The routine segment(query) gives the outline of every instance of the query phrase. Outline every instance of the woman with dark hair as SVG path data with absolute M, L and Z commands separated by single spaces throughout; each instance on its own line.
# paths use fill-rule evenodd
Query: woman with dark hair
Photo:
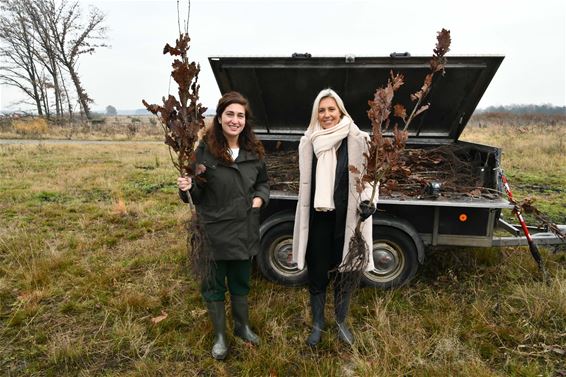
M 363 268 L 367 271 L 373 269 L 372 246 L 372 223 L 369 219 L 375 210 L 375 203 L 370 203 L 366 200 L 371 196 L 371 187 L 367 186 L 360 194 L 356 188 L 356 178 L 347 166 L 352 165 L 362 171 L 364 156 L 368 151 L 369 135 L 358 128 L 353 122 L 345 108 L 342 100 L 332 89 L 325 89 L 320 92 L 314 101 L 310 123 L 299 145 L 299 163 L 300 181 L 294 228 L 293 245 L 293 260 L 301 270 L 306 262 L 312 319 L 312 330 L 307 339 L 309 346 L 316 346 L 320 341 L 325 325 L 324 313 L 327 286 L 332 280 L 334 287 L 334 306 L 337 334 L 340 340 L 350 345 L 354 343 L 354 338 L 345 321 L 348 312 L 352 286 L 348 282 L 348 274 L 354 273 L 355 269 Z M 352 266 L 347 262 L 356 260 L 348 257 L 349 245 L 359 215 L 362 219 L 361 232 L 366 243 L 365 255 L 363 259 L 365 266 Z
M 223 95 L 219 100 L 212 126 L 208 129 L 196 150 L 196 171 L 201 172 L 196 180 L 186 177 L 178 177 L 178 185 L 182 199 L 187 203 L 189 194 L 196 207 L 198 217 L 204 232 L 203 237 L 204 241 L 203 252 L 208 253 L 213 261 L 211 271 L 201 284 L 201 293 L 206 303 L 215 334 L 212 355 L 215 359 L 223 360 L 228 352 L 228 343 L 225 330 L 225 302 L 226 284 L 230 293 L 235 335 L 255 345 L 259 344 L 260 338 L 250 329 L 248 317 L 248 295 L 250 287 L 251 259 L 259 251 L 259 212 L 261 207 L 267 205 L 269 193 L 263 146 L 256 138 L 250 123 L 251 114 L 247 99 L 237 92 L 230 92 Z

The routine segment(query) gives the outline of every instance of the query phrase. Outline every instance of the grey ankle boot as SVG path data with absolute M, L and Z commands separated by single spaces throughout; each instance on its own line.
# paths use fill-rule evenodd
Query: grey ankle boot
M 324 311 L 326 299 L 326 293 L 315 294 L 317 295 L 310 294 L 310 302 L 312 317 L 312 329 L 310 334 L 307 339 L 307 344 L 312 347 L 316 346 L 320 342 L 322 334 L 325 326 Z
M 259 336 L 254 333 L 251 329 L 249 325 L 249 321 L 248 296 L 231 296 L 232 311 L 234 322 L 234 334 L 239 337 L 246 341 L 251 343 L 257 346 L 260 342 Z
M 349 306 L 351 294 L 352 293 L 338 288 L 335 291 L 334 300 L 335 312 L 335 316 L 337 325 L 337 329 L 338 337 L 341 341 L 351 346 L 354 344 L 354 337 L 346 323 L 346 318 L 349 310 Z
M 212 351 L 212 355 L 214 359 L 221 360 L 225 359 L 228 353 L 228 344 L 226 336 L 226 324 L 225 305 L 224 301 L 215 301 L 207 303 L 208 312 L 214 329 L 214 341 Z

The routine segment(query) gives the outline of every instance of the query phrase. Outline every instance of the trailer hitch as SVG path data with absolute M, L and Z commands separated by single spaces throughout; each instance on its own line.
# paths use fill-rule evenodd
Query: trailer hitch
M 546 283 L 550 283 L 550 277 L 544 265 L 544 262 L 541 255 L 537 245 L 534 242 L 531 236 L 525 221 L 521 213 L 520 207 L 514 199 L 507 179 L 502 169 L 499 169 L 499 172 L 503 186 L 508 197 L 509 202 L 514 206 L 513 211 L 519 221 L 519 222 L 527 240 L 530 252 L 538 267 L 543 279 Z

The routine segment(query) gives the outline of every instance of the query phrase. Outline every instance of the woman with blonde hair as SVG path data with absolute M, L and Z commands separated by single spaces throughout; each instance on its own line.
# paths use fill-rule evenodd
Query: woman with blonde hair
M 356 178 L 347 166 L 352 165 L 361 170 L 368 147 L 369 135 L 356 126 L 347 111 L 341 98 L 331 89 L 323 89 L 314 101 L 310 123 L 299 145 L 299 156 L 300 186 L 294 226 L 293 247 L 293 260 L 300 269 L 307 267 L 311 310 L 312 314 L 312 330 L 307 339 L 309 346 L 316 346 L 320 341 L 325 325 L 324 313 L 327 286 L 332 281 L 334 288 L 334 307 L 338 338 L 351 346 L 354 342 L 354 337 L 346 323 L 352 288 L 345 281 L 344 276 L 350 272 L 349 266 L 344 264 L 349 250 L 349 244 L 359 215 L 362 219 L 361 232 L 366 242 L 365 271 L 373 269 L 372 248 L 372 227 L 371 216 L 375 211 L 375 204 L 365 201 L 372 189 L 368 186 L 361 194 L 356 191 Z

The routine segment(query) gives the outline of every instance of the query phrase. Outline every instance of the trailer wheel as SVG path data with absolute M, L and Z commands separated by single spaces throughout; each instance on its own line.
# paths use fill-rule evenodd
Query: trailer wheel
M 295 286 L 307 284 L 307 269 L 298 270 L 296 263 L 291 262 L 292 254 L 293 223 L 288 222 L 276 225 L 265 233 L 261 240 L 261 250 L 257 258 L 260 271 L 264 277 L 271 281 L 288 286 Z
M 415 276 L 418 266 L 418 259 L 416 247 L 411 237 L 404 232 L 396 228 L 384 226 L 374 226 L 373 231 L 373 258 L 375 267 L 372 271 L 364 272 L 363 281 L 366 285 L 386 289 L 399 287 L 409 282 Z

